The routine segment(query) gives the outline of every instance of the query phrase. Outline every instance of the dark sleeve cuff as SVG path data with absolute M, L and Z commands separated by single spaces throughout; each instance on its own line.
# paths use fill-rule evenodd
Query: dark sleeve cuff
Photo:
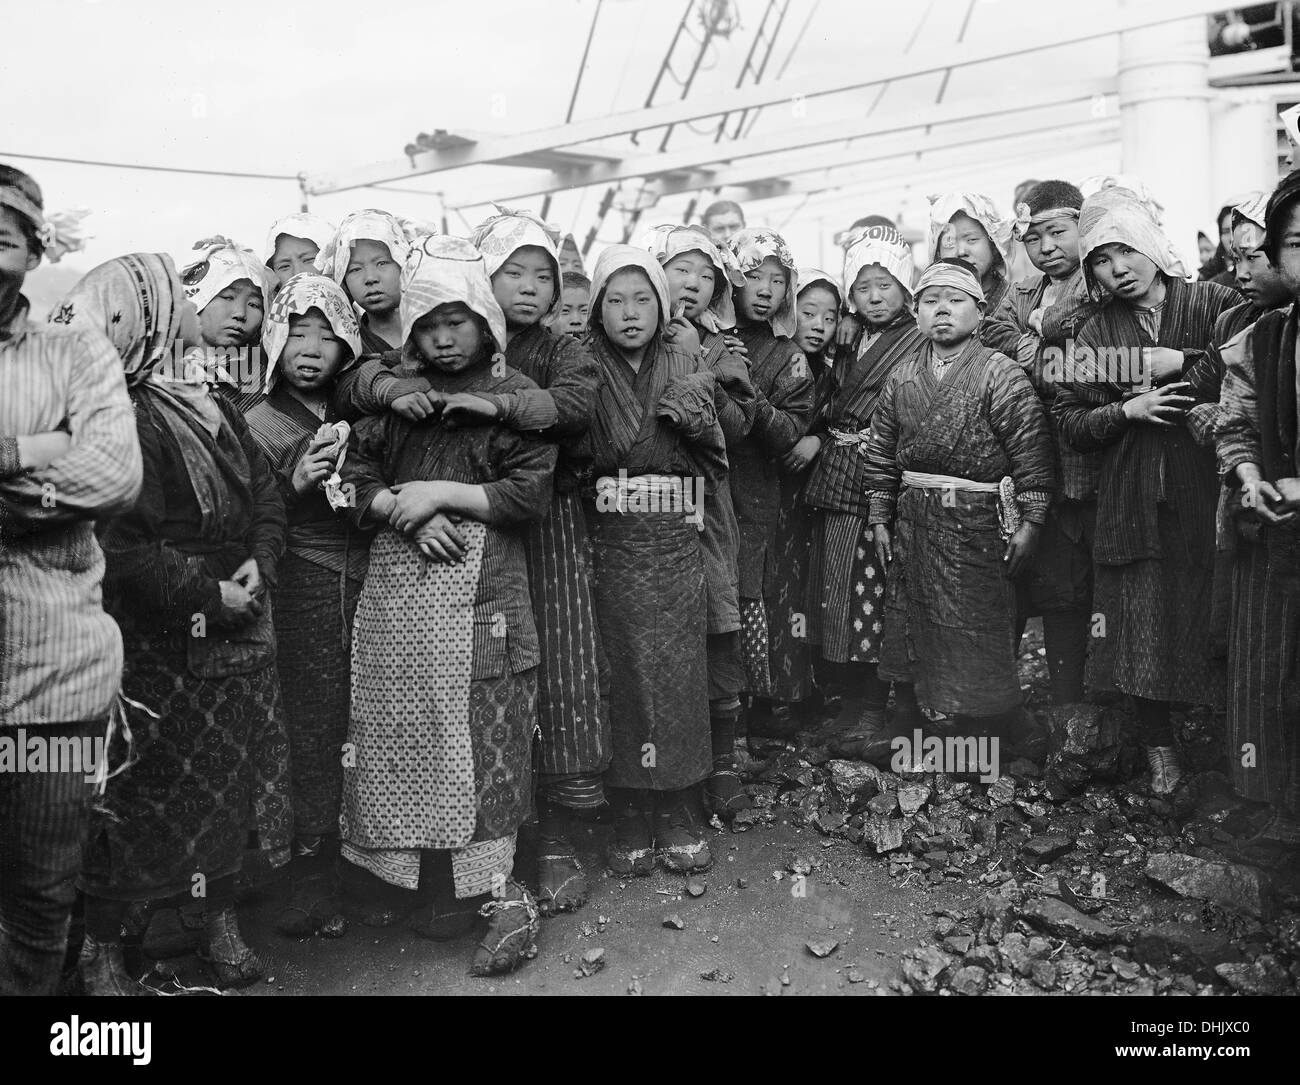
M 518 431 L 543 431 L 555 425 L 558 420 L 558 410 L 553 396 L 547 390 L 538 388 L 509 393 L 490 394 L 486 397 L 496 403 L 503 423 Z
M 1044 491 L 1024 491 L 1016 494 L 1016 500 L 1024 520 L 1040 525 L 1045 523 L 1052 498 L 1051 493 Z
M 6 479 L 15 477 L 23 473 L 19 454 L 18 441 L 17 437 L 5 437 L 0 439 L 0 479 Z

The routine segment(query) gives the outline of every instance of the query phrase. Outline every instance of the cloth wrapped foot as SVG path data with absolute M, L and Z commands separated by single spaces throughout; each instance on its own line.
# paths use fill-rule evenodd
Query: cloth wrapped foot
M 638 793 L 612 792 L 614 835 L 607 854 L 607 861 L 611 870 L 619 877 L 642 877 L 650 875 L 654 868 L 654 840 L 644 796 Z
M 130 976 L 125 967 L 121 942 L 103 942 L 87 932 L 78 958 L 77 971 L 84 994 L 96 997 L 131 997 L 145 994 L 144 988 Z
M 738 812 L 751 807 L 752 803 L 742 786 L 742 778 L 736 767 L 734 757 L 715 759 L 713 770 L 705 783 L 705 796 L 709 809 L 725 822 L 730 823 Z
M 507 881 L 500 892 L 481 906 L 478 913 L 488 920 L 487 931 L 476 950 L 471 966 L 471 974 L 478 976 L 497 975 L 511 972 L 536 955 L 536 938 L 540 931 L 540 911 L 532 894 L 517 882 Z
M 205 913 L 204 926 L 199 957 L 211 964 L 221 987 L 245 986 L 263 977 L 266 965 L 256 952 L 245 943 L 240 932 L 235 908 L 231 906 L 221 910 Z
M 661 794 L 654 818 L 655 845 L 659 859 L 668 871 L 680 873 L 692 873 L 706 870 L 712 865 L 712 857 L 706 838 L 706 824 L 700 802 L 699 788 L 697 786 Z
M 323 933 L 336 938 L 345 932 L 348 924 L 343 912 L 340 888 L 332 870 L 320 870 L 295 880 L 289 899 L 276 917 L 275 928 L 278 932 L 289 937 L 303 938 Z
M 587 901 L 588 885 L 571 839 L 574 815 L 567 807 L 539 798 L 538 804 L 537 879 L 537 900 L 543 916 L 578 910 Z

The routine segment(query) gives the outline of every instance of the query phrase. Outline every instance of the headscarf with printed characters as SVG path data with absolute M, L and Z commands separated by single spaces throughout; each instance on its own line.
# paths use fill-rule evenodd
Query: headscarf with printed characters
M 503 352 L 506 344 L 506 324 L 504 314 L 495 298 L 482 253 L 467 239 L 431 234 L 423 238 L 411 249 L 402 276 L 402 298 L 400 308 L 403 342 L 407 341 L 416 322 L 440 305 L 461 302 L 485 321 L 495 341 L 494 352 Z

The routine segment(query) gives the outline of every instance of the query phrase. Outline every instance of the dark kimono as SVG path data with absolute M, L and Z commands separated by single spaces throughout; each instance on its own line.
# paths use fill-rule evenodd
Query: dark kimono
M 808 585 L 809 643 L 820 646 L 822 657 L 831 662 L 877 663 L 882 634 L 885 573 L 877 561 L 867 517 L 868 509 L 865 480 L 867 443 L 871 429 L 871 419 L 886 381 L 897 365 L 918 350 L 923 341 L 911 312 L 906 312 L 862 347 L 867 326 L 855 318 L 856 333 L 852 341 L 837 348 L 833 364 L 822 378 L 818 412 L 811 431 L 823 444 L 811 467 L 803 493 L 803 503 L 816 510 Z
M 1132 305 L 1111 298 L 1079 332 L 1080 370 L 1058 388 L 1053 411 L 1063 436 L 1077 451 L 1102 453 L 1094 549 L 1094 629 L 1087 667 L 1087 684 L 1096 691 L 1114 690 L 1157 701 L 1222 705 L 1224 692 L 1222 667 L 1212 665 L 1209 616 L 1214 563 L 1217 488 L 1212 454 L 1197 445 L 1184 423 L 1166 427 L 1127 420 L 1121 402 L 1133 386 L 1117 373 L 1090 373 L 1085 352 L 1098 359 L 1133 357 L 1142 347 L 1159 346 L 1181 351 L 1185 355 L 1184 378 L 1197 385 L 1217 316 L 1239 301 L 1240 295 L 1212 284 L 1169 279 L 1156 340 L 1142 327 Z
M 1227 642 L 1229 675 L 1227 709 L 1227 755 L 1235 790 L 1244 798 L 1276 804 L 1292 818 L 1300 815 L 1300 605 L 1300 530 L 1294 522 L 1271 526 L 1241 507 L 1236 467 L 1247 462 L 1255 464 L 1266 481 L 1300 477 L 1296 371 L 1297 314 L 1295 307 L 1267 314 L 1223 351 L 1226 367 L 1217 444 L 1219 466 L 1236 533 Z
M 1063 438 L 1051 412 L 1068 342 L 1098 307 L 1088 300 L 1081 267 L 1064 283 L 1058 285 L 1053 303 L 1043 310 L 1041 337 L 1029 325 L 1029 316 L 1043 306 L 1052 280 L 1038 273 L 1012 285 L 980 329 L 981 342 L 1015 360 L 1027 373 L 1049 416 L 1062 484 L 1044 525 L 1034 561 L 1021 586 L 1021 617 L 1068 611 L 1091 614 L 1092 574 L 1091 544 L 1096 514 L 1095 502 L 1100 454 L 1079 452 Z
M 282 386 L 246 413 L 249 429 L 271 465 L 287 513 L 288 537 L 274 600 L 277 661 L 290 746 L 295 833 L 301 837 L 337 833 L 342 781 L 342 748 L 346 737 L 350 699 L 350 647 L 352 623 L 368 560 L 369 534 L 356 530 L 330 506 L 320 486 L 301 496 L 292 485 L 293 472 L 323 422 Z M 325 421 L 335 421 L 331 411 Z
M 725 445 L 714 407 L 715 381 L 698 357 L 681 352 L 655 337 L 637 371 L 631 368 L 598 331 L 589 342 L 603 377 L 590 434 L 596 488 L 587 518 L 593 546 L 597 619 L 611 675 L 610 714 L 613 758 L 605 779 L 608 786 L 673 791 L 701 782 L 712 770 L 706 655 L 707 603 L 701 511 L 694 502 L 719 486 L 727 467 Z
M 590 476 L 590 455 L 585 441 L 600 375 L 587 347 L 537 324 L 513 336 L 506 349 L 506 362 L 538 385 L 496 397 L 504 425 L 557 443 L 559 452 L 549 514 L 528 526 L 526 552 L 530 587 L 541 652 L 538 686 L 542 786 L 562 789 L 554 797 L 576 799 L 578 792 L 546 777 L 596 776 L 608 767 L 610 755 L 609 724 L 601 697 L 600 654 L 592 592 L 588 532 L 578 486 Z M 601 796 L 590 787 L 583 787 L 582 806 L 598 804 Z
M 223 422 L 215 438 L 189 415 L 171 408 L 148 385 L 131 389 L 144 465 L 144 486 L 134 509 L 105 527 L 105 608 L 121 626 L 125 647 L 123 694 L 136 704 L 129 711 L 135 761 L 111 781 L 92 828 L 82 880 L 83 889 L 97 897 L 148 901 L 191 892 L 199 873 L 209 882 L 238 871 L 250 826 L 272 865 L 287 862 L 292 826 L 289 786 L 289 748 L 282 715 L 270 599 L 257 622 L 235 629 L 220 626 L 220 584 L 250 557 L 255 558 L 265 587 L 274 589 L 285 536 L 285 511 L 273 473 L 238 411 L 215 395 Z
M 436 418 L 414 423 L 388 412 L 363 419 L 354 429 L 342 476 L 354 488 L 356 505 L 348 515 L 360 525 L 377 493 L 399 482 L 442 480 L 484 486 L 490 510 L 486 523 L 465 519 L 458 527 L 468 542 L 464 561 L 447 565 L 426 560 L 413 540 L 383 525 L 375 538 L 354 625 L 351 710 L 341 820 L 344 857 L 390 883 L 412 889 L 418 885 L 420 849 L 449 849 L 459 898 L 491 891 L 495 877 L 509 875 L 516 831 L 532 802 L 532 738 L 536 725 L 539 648 L 528 585 L 525 552 L 526 528 L 550 509 L 556 446 L 496 424 L 449 428 Z M 466 373 L 447 375 L 430 367 L 421 371 L 436 391 L 511 394 L 536 387 L 531 380 L 509 369 L 498 378 L 483 364 Z
M 887 577 L 884 629 L 878 672 L 883 680 L 915 682 L 918 702 L 940 712 L 992 717 L 1022 704 L 1013 645 L 1016 619 L 1015 582 L 1006 577 L 996 484 L 1009 475 L 1022 517 L 1041 524 L 1057 484 L 1049 424 L 1041 404 L 1023 371 L 1011 359 L 971 341 L 939 378 L 933 373 L 930 343 L 893 368 L 874 411 L 864 481 L 870 495 L 868 523 L 893 524 L 893 558 Z
M 741 535 L 729 486 L 725 480 L 715 487 L 705 504 L 703 538 L 706 586 L 708 597 L 708 660 L 709 700 L 716 706 L 739 710 L 739 695 L 746 684 L 740 646 L 739 552 Z M 725 439 L 731 445 L 743 439 L 751 430 L 758 404 L 745 359 L 727 350 L 723 332 L 712 332 L 696 323 L 704 356 L 704 366 L 716 376 L 715 411 Z
M 729 444 L 729 484 L 740 530 L 739 587 L 742 615 L 742 647 L 750 693 L 787 702 L 802 700 L 811 692 L 812 678 L 804 608 L 811 533 L 809 511 L 798 503 L 804 476 L 784 473 L 776 462 L 808 432 L 815 401 L 815 381 L 807 360 L 793 340 L 776 337 L 765 321 L 739 327 L 736 332 L 748 349 L 750 375 L 758 400 L 754 423 L 747 437 Z

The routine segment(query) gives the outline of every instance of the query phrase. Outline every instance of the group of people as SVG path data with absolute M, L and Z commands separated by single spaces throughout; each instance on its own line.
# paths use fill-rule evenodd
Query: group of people
M 215 236 L 182 271 L 164 253 L 127 254 L 92 269 L 43 322 L 30 319 L 22 280 L 59 241 L 34 180 L 0 165 L 0 734 L 106 741 L 96 774 L 0 772 L 0 990 L 39 993 L 57 989 L 76 891 L 85 915 L 76 973 L 90 994 L 138 993 L 123 954 L 157 907 L 173 906 L 222 985 L 251 983 L 265 967 L 238 927 L 237 875 L 286 867 L 292 890 L 277 925 L 288 935 L 403 922 L 436 941 L 479 932 L 472 972 L 509 972 L 533 954 L 541 916 L 582 907 L 588 890 L 574 829 L 608 804 L 613 822 L 606 863 L 621 878 L 709 868 L 711 819 L 745 809 L 737 734 L 782 736 L 820 719 L 820 738 L 840 755 L 880 761 L 898 733 L 979 734 L 1021 743 L 1032 729 L 1015 662 L 1027 618 L 1041 615 L 1054 702 L 1128 696 L 1158 796 L 1183 785 L 1175 715 L 1190 703 L 1228 710 L 1224 752 L 1242 799 L 1271 805 L 1273 837 L 1295 840 L 1300 485 L 1294 299 L 1300 295 L 1300 172 L 1231 209 L 1235 286 L 1190 281 L 1141 182 L 1124 176 L 1034 183 L 1006 219 L 983 194 L 935 197 L 923 270 L 894 222 L 868 215 L 843 236 L 843 269 L 800 268 L 783 237 L 719 203 L 696 225 L 660 225 L 638 245 L 608 245 L 587 275 L 576 245 L 532 213 L 500 209 L 462 239 L 375 209 L 355 211 L 336 225 L 302 212 L 273 223 L 261 253 Z

